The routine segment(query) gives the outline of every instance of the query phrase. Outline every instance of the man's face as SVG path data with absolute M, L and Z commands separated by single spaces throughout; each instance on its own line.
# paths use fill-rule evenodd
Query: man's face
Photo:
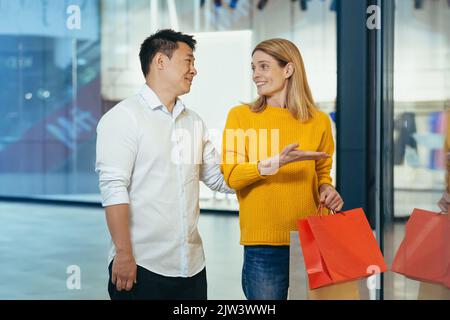
M 193 79 L 197 73 L 197 72 L 194 66 L 194 62 L 195 60 L 192 49 L 186 44 L 182 42 L 178 42 L 178 48 L 173 52 L 172 57 L 168 62 L 165 74 L 165 79 L 175 92 L 177 96 L 185 94 L 189 92 L 192 84 Z

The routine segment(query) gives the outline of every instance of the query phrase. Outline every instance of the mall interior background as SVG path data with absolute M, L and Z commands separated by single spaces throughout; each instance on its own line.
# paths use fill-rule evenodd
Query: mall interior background
M 39 250 L 55 259 L 70 251 L 74 261 L 94 257 L 96 264 L 86 274 L 103 272 L 108 237 L 101 208 L 97 177 L 94 171 L 95 157 L 95 129 L 99 118 L 117 102 L 136 92 L 143 83 L 138 57 L 139 44 L 150 34 L 160 28 L 170 27 L 197 36 L 196 64 L 198 72 L 190 94 L 181 98 L 205 120 L 215 144 L 220 150 L 220 138 L 228 110 L 243 101 L 249 101 L 255 97 L 250 68 L 252 48 L 262 40 L 275 37 L 287 38 L 297 44 L 302 53 L 313 94 L 318 106 L 335 120 L 337 87 L 337 71 L 336 0 L 291 1 L 287 0 L 250 0 L 226 1 L 172 0 L 0 0 L 0 96 L 2 116 L 0 122 L 0 195 L 4 200 L 0 214 L 0 267 L 9 270 L 10 279 L 18 278 L 17 267 L 25 273 L 34 268 L 24 266 L 40 258 Z M 443 111 L 450 106 L 450 3 L 446 0 L 395 0 L 393 156 L 394 188 L 394 222 L 384 229 L 386 259 L 389 263 L 404 234 L 404 223 L 415 207 L 438 212 L 437 203 L 444 189 L 445 164 L 442 150 L 446 121 Z M 201 188 L 201 209 L 213 212 L 203 218 L 204 240 L 208 256 L 208 242 L 218 242 L 211 248 L 210 261 L 213 266 L 208 279 L 215 291 L 209 295 L 216 298 L 241 299 L 239 278 L 241 249 L 238 244 L 237 202 L 234 197 L 211 192 L 205 187 Z M 8 285 L 4 277 L 0 282 L 0 298 L 104 298 L 104 288 L 93 285 L 73 296 L 62 287 L 67 277 L 63 263 L 46 273 L 47 263 L 37 266 L 49 276 L 35 286 L 48 286 L 45 294 L 25 282 L 17 287 L 12 295 L 1 288 Z M 416 299 L 419 284 L 402 276 L 387 274 L 384 283 L 385 299 Z M 27 199 L 63 201 L 64 205 L 23 203 Z M 68 9 L 72 4 L 80 9 L 81 25 L 71 18 L 78 12 Z M 237 259 L 224 260 L 222 250 L 231 250 Z M 236 273 L 230 281 L 220 272 L 228 269 Z M 69 206 L 70 201 L 78 204 L 87 203 L 92 207 Z M 57 250 L 47 250 L 56 241 L 60 246 Z M 228 285 L 237 287 L 227 291 L 219 288 Z M 103 278 L 94 278 L 100 285 Z

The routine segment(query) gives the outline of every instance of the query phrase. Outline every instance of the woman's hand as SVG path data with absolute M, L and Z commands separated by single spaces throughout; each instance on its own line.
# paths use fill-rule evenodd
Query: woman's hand
M 448 211 L 448 207 L 450 204 L 450 195 L 446 192 L 444 192 L 441 198 L 438 203 L 439 208 L 440 208 L 443 213 L 447 213 Z
M 319 190 L 320 196 L 320 203 L 328 209 L 336 211 L 340 211 L 343 207 L 344 203 L 341 197 L 337 191 L 332 186 L 327 184 L 323 184 L 320 188 Z
M 295 144 L 291 144 L 284 148 L 280 154 L 271 158 L 258 162 L 258 170 L 261 175 L 272 175 L 276 173 L 281 167 L 292 162 L 312 160 L 318 160 L 325 159 L 331 156 L 324 152 L 304 151 L 296 149 L 300 144 L 296 143 Z

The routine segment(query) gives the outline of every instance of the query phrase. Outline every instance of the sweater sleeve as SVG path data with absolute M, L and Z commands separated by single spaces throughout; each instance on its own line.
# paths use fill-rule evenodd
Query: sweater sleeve
M 223 135 L 222 144 L 222 159 L 221 170 L 224 176 L 226 182 L 230 188 L 237 190 L 244 188 L 260 180 L 266 179 L 266 177 L 259 174 L 258 167 L 257 168 L 258 161 L 250 162 L 245 144 L 245 129 L 241 127 L 235 109 L 231 109 L 228 115 Z
M 320 143 L 317 152 L 324 152 L 330 155 L 330 158 L 320 160 L 316 161 L 316 170 L 318 178 L 318 187 L 320 188 L 321 185 L 326 184 L 332 185 L 332 179 L 330 173 L 332 165 L 334 150 L 334 141 L 333 139 L 331 125 L 329 117 L 325 114 L 323 114 L 324 127 L 324 131 L 322 135 Z

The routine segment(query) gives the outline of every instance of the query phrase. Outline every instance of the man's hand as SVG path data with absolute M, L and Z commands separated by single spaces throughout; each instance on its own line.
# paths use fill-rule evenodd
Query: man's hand
M 276 173 L 281 167 L 292 162 L 312 160 L 319 160 L 329 158 L 331 156 L 324 152 L 304 151 L 296 149 L 300 144 L 296 143 L 295 144 L 291 144 L 284 148 L 280 154 L 271 158 L 258 162 L 258 170 L 261 175 L 272 175 Z
M 320 188 L 319 190 L 320 196 L 320 203 L 328 209 L 336 211 L 340 211 L 343 207 L 344 203 L 341 197 L 337 191 L 332 186 L 327 184 L 323 184 Z
M 137 266 L 134 258 L 132 254 L 127 252 L 118 252 L 115 257 L 113 262 L 112 269 L 112 282 L 116 287 L 118 291 L 124 290 L 129 291 L 132 289 L 134 283 L 136 283 Z
M 105 207 L 107 224 L 116 249 L 116 255 L 113 261 L 111 279 L 112 283 L 115 285 L 118 291 L 124 289 L 128 291 L 132 289 L 133 284 L 136 280 L 137 266 L 133 254 L 130 234 L 129 219 L 129 204 L 118 204 Z
M 441 198 L 438 203 L 438 205 L 442 212 L 447 213 L 448 211 L 448 207 L 450 204 L 450 197 L 449 193 L 445 192 L 444 192 Z

